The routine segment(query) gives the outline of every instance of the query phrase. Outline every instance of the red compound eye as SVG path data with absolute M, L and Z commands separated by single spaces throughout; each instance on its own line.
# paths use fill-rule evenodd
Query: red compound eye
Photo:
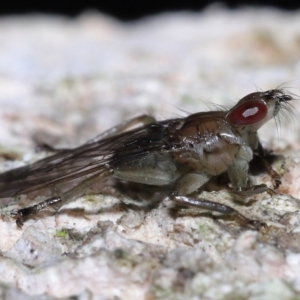
M 268 111 L 266 103 L 264 101 L 252 100 L 254 101 L 249 101 L 242 104 L 238 106 L 229 112 L 226 117 L 231 124 L 234 125 L 238 126 L 253 125 L 260 122 L 261 121 L 266 117 Z

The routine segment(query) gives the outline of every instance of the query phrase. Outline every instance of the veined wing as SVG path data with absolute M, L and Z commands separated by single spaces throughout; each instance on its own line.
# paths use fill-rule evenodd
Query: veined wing
M 167 121 L 147 125 L 130 131 L 127 131 L 118 135 L 92 143 L 88 143 L 73 149 L 64 150 L 56 154 L 40 160 L 32 164 L 8 171 L 0 175 L 0 198 L 10 197 L 35 191 L 83 177 L 92 176 L 104 172 L 125 161 L 138 159 L 149 152 L 164 151 L 168 148 L 167 142 L 164 137 Z

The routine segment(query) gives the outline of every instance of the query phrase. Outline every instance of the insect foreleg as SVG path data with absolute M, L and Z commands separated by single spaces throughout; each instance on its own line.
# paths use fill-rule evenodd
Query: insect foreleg
M 247 184 L 248 178 L 248 174 L 245 169 L 245 165 L 234 164 L 228 168 L 228 172 L 231 183 L 233 187 L 233 193 L 238 194 L 236 195 L 246 196 L 246 197 L 255 195 L 269 190 L 269 189 L 266 184 L 264 184 L 249 186 Z
M 261 144 L 259 141 L 257 149 L 255 151 L 256 158 L 257 158 L 262 162 L 271 178 L 272 178 L 273 186 L 274 189 L 278 189 L 282 182 L 281 181 L 281 176 L 273 169 L 272 165 L 268 162 L 267 157 L 272 151 L 265 150 Z
M 251 196 L 257 194 L 267 191 L 268 189 L 267 185 L 263 184 L 251 186 L 248 185 L 248 178 L 249 162 L 252 158 L 252 152 L 249 151 L 249 148 L 245 148 L 241 146 L 232 165 L 228 166 L 228 174 L 235 194 L 246 196 Z

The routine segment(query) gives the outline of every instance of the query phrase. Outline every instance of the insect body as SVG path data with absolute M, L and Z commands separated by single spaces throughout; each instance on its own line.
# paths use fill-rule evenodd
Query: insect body
M 256 131 L 268 121 L 276 116 L 286 102 L 294 99 L 282 90 L 271 90 L 264 92 L 256 92 L 248 95 L 241 99 L 234 107 L 227 111 L 215 111 L 195 113 L 185 118 L 174 119 L 156 122 L 152 117 L 143 116 L 121 124 L 79 147 L 72 149 L 64 149 L 53 155 L 27 166 L 11 170 L 0 175 L 0 198 L 12 197 L 72 181 L 80 179 L 81 183 L 57 196 L 32 206 L 17 210 L 17 225 L 21 227 L 25 218 L 51 205 L 59 206 L 79 195 L 85 188 L 108 177 L 155 186 L 165 186 L 170 189 L 169 198 L 177 202 L 227 214 L 232 214 L 245 224 L 256 227 L 261 223 L 257 221 L 249 220 L 230 207 L 204 199 L 194 198 L 189 196 L 213 177 L 227 172 L 234 192 L 246 196 L 263 192 L 268 189 L 265 184 L 251 186 L 248 179 L 249 163 L 252 159 L 255 152 L 263 157 L 263 152 Z M 145 123 L 132 131 L 126 128 L 135 123 Z M 275 188 L 280 184 L 277 177 Z

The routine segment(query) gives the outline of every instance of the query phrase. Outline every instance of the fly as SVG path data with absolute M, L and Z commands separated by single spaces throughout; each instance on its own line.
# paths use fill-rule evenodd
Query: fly
M 275 190 L 280 185 L 280 177 L 264 159 L 265 155 L 257 134 L 257 130 L 278 114 L 293 97 L 280 88 L 267 91 L 251 93 L 240 100 L 237 104 L 227 111 L 213 111 L 196 113 L 184 118 L 171 119 L 162 121 L 157 121 L 150 116 L 144 115 L 123 123 L 107 131 L 77 148 L 58 150 L 56 154 L 40 160 L 32 164 L 5 172 L 0 175 L 0 198 L 12 197 L 80 180 L 80 184 L 63 192 L 57 197 L 51 198 L 37 204 L 16 210 L 16 223 L 20 228 L 27 218 L 50 206 L 60 207 L 81 194 L 88 187 L 109 177 L 147 185 L 168 187 L 170 191 L 168 197 L 172 200 L 183 205 L 192 206 L 233 216 L 244 225 L 254 228 L 258 228 L 265 223 L 255 220 L 250 220 L 229 206 L 201 198 L 192 197 L 191 194 L 204 185 L 212 178 L 227 172 L 231 185 L 232 192 L 245 196 L 249 196 L 271 190 L 265 184 L 251 185 L 248 174 L 250 162 L 256 154 L 266 166 L 273 179 Z M 136 129 L 128 130 L 132 125 L 141 124 Z

